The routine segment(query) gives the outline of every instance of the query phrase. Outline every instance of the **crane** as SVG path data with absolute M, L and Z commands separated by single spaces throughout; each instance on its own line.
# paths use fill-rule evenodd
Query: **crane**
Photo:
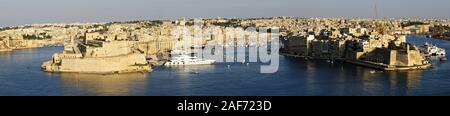
M 374 0 L 374 14 L 375 12 L 374 16 L 375 14 L 374 19 L 378 19 L 379 18 L 378 15 L 378 8 L 376 0 Z

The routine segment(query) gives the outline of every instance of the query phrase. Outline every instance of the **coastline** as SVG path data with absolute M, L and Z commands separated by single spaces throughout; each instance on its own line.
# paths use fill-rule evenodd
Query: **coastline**
M 127 55 L 108 57 L 86 58 L 66 58 L 60 63 L 55 63 L 51 60 L 43 63 L 41 67 L 43 71 L 53 73 L 76 73 L 97 74 L 119 74 L 123 73 L 144 72 L 152 72 L 152 69 L 149 64 L 137 64 L 131 61 L 143 56 L 139 54 L 127 54 Z
M 11 52 L 17 50 L 33 49 L 43 48 L 54 47 L 60 47 L 58 46 L 41 46 L 39 47 L 26 47 L 14 48 L 4 49 L 0 49 L 0 52 Z
M 0 52 L 9 52 L 13 51 L 13 49 L 0 49 Z
M 362 66 L 375 69 L 387 71 L 395 71 L 414 70 L 422 70 L 427 69 L 432 67 L 432 64 L 428 64 L 415 66 L 398 66 L 388 65 L 380 63 L 371 62 L 369 61 L 357 60 L 339 59 L 335 59 L 335 60 L 356 65 Z M 280 53 L 280 55 L 297 58 L 305 58 L 317 60 L 330 60 L 326 58 L 315 58 L 302 56 L 289 54 L 284 53 Z
M 385 64 L 372 62 L 359 60 L 343 60 L 348 63 L 349 63 L 366 67 L 371 68 L 387 71 L 394 71 L 411 70 L 422 70 L 427 69 L 432 67 L 432 64 L 428 64 L 415 66 L 399 66 L 387 65 Z

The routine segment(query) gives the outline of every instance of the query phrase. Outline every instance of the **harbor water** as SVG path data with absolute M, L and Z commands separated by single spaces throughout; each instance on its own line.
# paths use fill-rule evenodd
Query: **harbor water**
M 52 54 L 64 50 L 60 47 L 50 47 L 46 48 L 15 50 L 11 52 L 0 52 L 0 95 L 5 96 L 15 95 L 24 96 L 32 95 L 45 96 L 68 96 L 81 95 L 91 96 L 116 95 L 123 96 L 127 95 L 140 96 L 317 96 L 347 96 L 351 95 L 362 96 L 386 96 L 413 96 L 430 95 L 435 96 L 450 95 L 450 63 L 433 60 L 434 68 L 426 70 L 406 71 L 378 71 L 368 68 L 345 63 L 336 62 L 332 64 L 325 61 L 307 61 L 288 57 L 280 56 L 280 66 L 278 72 L 271 74 L 260 74 L 260 63 L 220 63 L 213 65 L 166 67 L 155 67 L 152 73 L 139 73 L 104 75 L 64 73 L 47 73 L 40 70 L 40 65 L 51 58 Z M 450 41 L 432 39 L 416 36 L 410 36 L 407 41 L 419 46 L 427 42 L 449 50 L 450 46 Z

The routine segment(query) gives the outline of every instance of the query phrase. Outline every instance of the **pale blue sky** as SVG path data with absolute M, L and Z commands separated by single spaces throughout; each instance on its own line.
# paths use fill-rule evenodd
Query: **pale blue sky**
M 379 17 L 401 18 L 405 17 L 414 18 L 450 18 L 450 0 L 0 0 L 0 26 L 7 26 L 28 24 L 41 23 L 87 22 L 121 21 L 134 20 L 159 19 L 197 18 L 202 17 L 242 17 L 246 18 L 251 17 L 286 16 L 301 17 L 345 17 L 350 18 L 354 17 L 369 18 L 374 16 L 374 1 L 378 3 Z

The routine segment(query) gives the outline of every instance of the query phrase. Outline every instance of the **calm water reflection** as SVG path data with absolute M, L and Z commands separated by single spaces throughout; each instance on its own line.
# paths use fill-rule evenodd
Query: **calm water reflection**
M 147 74 L 138 73 L 107 75 L 84 74 L 68 73 L 60 73 L 62 92 L 63 95 L 72 95 L 76 93 L 75 95 L 98 95 L 102 96 L 109 95 L 117 95 L 121 96 L 138 94 L 143 95 L 148 83 L 147 82 Z
M 330 64 L 324 61 L 306 61 L 293 58 L 284 57 L 280 56 L 280 67 L 278 72 L 273 74 L 260 74 L 259 71 L 260 64 L 252 63 L 248 65 L 240 63 L 222 63 L 215 65 L 168 67 L 163 67 L 157 68 L 151 73 L 146 74 L 138 73 L 115 75 L 97 75 L 66 73 L 60 74 L 51 74 L 40 71 L 40 66 L 43 61 L 50 59 L 52 53 L 62 51 L 62 48 L 40 48 L 38 49 L 26 49 L 0 53 L 0 95 L 126 95 L 151 96 L 156 95 L 160 96 L 197 95 L 229 96 L 233 95 L 242 96 L 263 96 L 268 95 L 283 96 L 340 95 L 450 95 L 450 64 L 446 62 L 433 61 L 435 68 L 421 71 L 411 71 L 395 72 L 375 71 L 372 69 L 339 62 L 334 64 Z M 450 50 L 450 41 L 427 39 L 420 37 L 411 37 L 407 40 L 415 44 L 422 44 L 425 42 L 433 43 Z

